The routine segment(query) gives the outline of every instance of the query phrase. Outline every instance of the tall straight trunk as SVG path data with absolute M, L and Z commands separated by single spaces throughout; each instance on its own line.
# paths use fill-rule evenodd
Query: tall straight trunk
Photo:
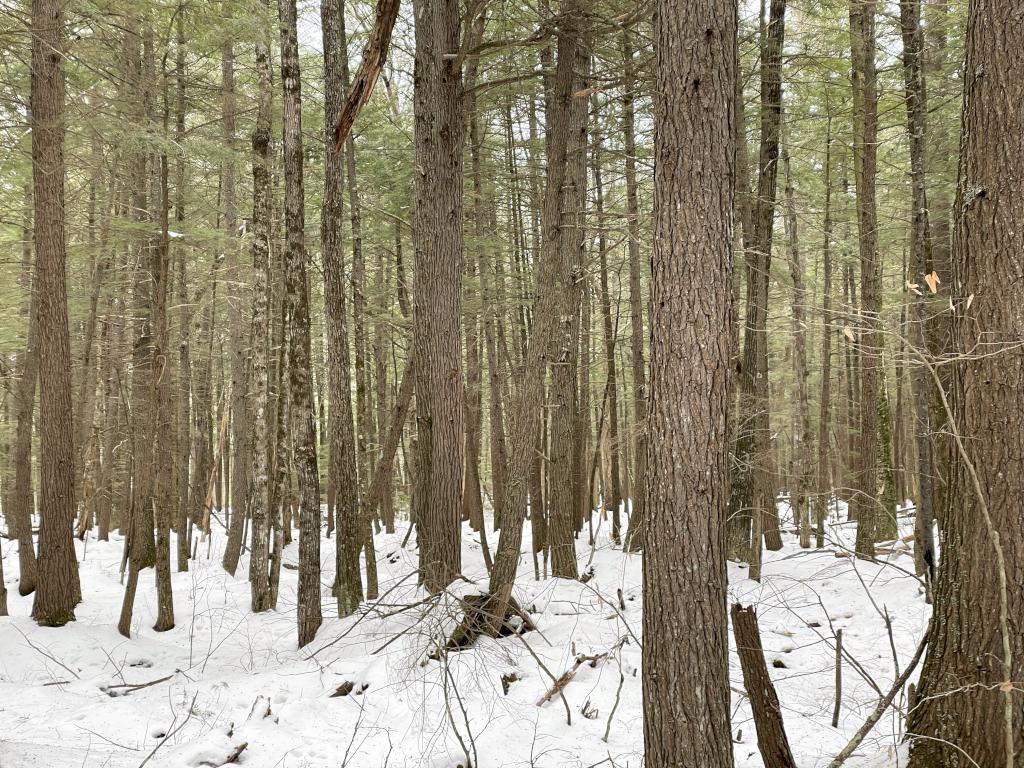
M 643 547 L 644 514 L 644 493 L 646 470 L 646 378 L 644 351 L 644 325 L 641 280 L 640 231 L 640 211 L 638 195 L 634 106 L 636 82 L 633 41 L 630 31 L 624 29 L 622 36 L 624 90 L 622 100 L 622 116 L 626 194 L 629 271 L 629 296 L 631 320 L 631 360 L 633 380 L 633 419 L 635 464 L 630 499 L 630 515 L 625 542 L 626 551 L 638 552 Z
M 615 354 L 616 340 L 611 307 L 611 296 L 608 277 L 607 248 L 603 217 L 603 188 L 600 163 L 600 135 L 595 133 L 593 150 L 594 156 L 595 211 L 598 222 L 598 237 L 597 241 L 601 295 L 601 309 L 604 340 L 605 363 L 608 391 L 608 422 L 610 481 L 604 501 L 605 509 L 611 512 L 611 540 L 615 543 L 620 542 L 620 509 L 622 498 L 620 474 L 620 455 L 618 421 L 618 390 Z
M 785 182 L 785 208 L 784 227 L 788 243 L 788 260 L 793 292 L 792 315 L 793 337 L 793 370 L 796 387 L 796 425 L 793 437 L 793 472 L 790 499 L 798 527 L 800 547 L 810 548 L 811 523 L 809 496 L 812 485 L 810 458 L 812 439 L 809 405 L 806 327 L 805 319 L 808 296 L 804 281 L 804 260 L 799 248 L 797 216 L 788 142 L 783 145 L 783 158 Z
M 732 230 L 734 195 L 734 136 L 737 5 L 725 0 L 702 0 L 684 5 L 676 0 L 659 0 L 655 16 L 655 132 L 654 227 L 651 292 L 651 363 L 646 521 L 652 534 L 646 537 L 643 573 L 644 630 L 643 647 L 644 740 L 646 765 L 652 768 L 687 765 L 728 768 L 734 764 L 730 727 L 725 550 L 725 527 L 729 498 L 729 383 L 731 362 Z
M 15 393 L 15 434 L 10 456 L 14 467 L 14 489 L 10 498 L 11 508 L 5 512 L 10 533 L 17 535 L 19 562 L 19 595 L 25 596 L 35 591 L 37 580 L 37 565 L 32 526 L 34 500 L 32 478 L 32 438 L 36 389 L 39 377 L 39 286 L 33 278 L 33 201 L 31 187 L 26 187 L 24 198 L 25 206 L 22 230 L 22 286 L 29 296 L 22 312 L 23 321 L 27 329 L 25 350 L 18 355 L 16 366 L 19 378 Z
M 152 223 L 152 210 L 148 192 L 147 157 L 143 148 L 131 152 L 126 160 L 131 194 L 131 215 L 136 228 L 136 235 L 129 245 L 134 273 L 134 284 L 131 331 L 134 335 L 130 381 L 132 403 L 128 418 L 131 450 L 130 501 L 125 529 L 129 556 L 129 572 L 118 625 L 119 633 L 130 638 L 135 599 L 140 571 L 155 565 L 156 549 L 154 536 L 156 460 L 155 443 L 157 436 L 157 355 L 153 314 L 159 288 L 159 267 L 154 264 L 154 241 L 146 234 Z M 131 103 L 131 119 L 151 129 L 152 107 L 150 98 L 153 33 L 148 27 L 148 19 L 132 19 L 126 32 L 124 44 L 128 92 Z
M 852 0 L 850 6 L 851 52 L 854 99 L 854 155 L 861 287 L 860 328 L 860 442 L 853 508 L 857 521 L 856 550 L 859 556 L 874 557 L 874 545 L 886 527 L 884 519 L 895 516 L 895 510 L 884 508 L 878 498 L 878 402 L 881 390 L 883 337 L 880 328 L 881 292 L 881 266 L 877 244 L 876 178 L 878 121 L 877 106 L 878 95 L 875 59 L 875 19 L 876 3 L 872 0 Z
M 359 558 L 363 540 L 363 526 L 370 523 L 360 521 L 355 439 L 351 397 L 351 382 L 346 311 L 342 230 L 343 210 L 343 155 L 335 150 L 333 128 L 328 122 L 325 126 L 325 183 L 321 222 L 321 244 L 324 267 L 324 295 L 328 342 L 328 382 L 330 406 L 329 426 L 330 446 L 329 482 L 335 490 L 334 504 L 336 547 L 336 578 L 334 588 L 340 616 L 347 616 L 355 611 L 363 597 Z M 348 54 L 343 42 L 343 0 L 322 0 L 321 7 L 324 59 L 325 105 L 328 114 L 335 114 L 341 107 L 344 97 L 342 61 Z
M 737 470 L 734 474 L 730 504 L 730 516 L 739 520 L 738 527 L 746 531 L 745 516 L 759 517 L 762 524 L 751 525 L 752 529 L 762 528 L 766 546 L 773 550 L 781 547 L 771 463 L 767 328 L 769 283 L 776 194 L 782 102 L 782 49 L 785 36 L 785 0 L 771 0 L 767 27 L 762 30 L 760 51 L 761 56 L 760 139 L 758 182 L 753 205 L 753 240 L 745 246 L 747 287 L 743 361 L 740 369 L 739 424 L 736 451 Z M 751 535 L 751 560 L 759 563 L 761 540 Z M 752 577 L 759 578 L 759 566 L 752 570 Z
M 568 264 L 562 257 L 559 234 L 571 215 L 566 194 L 571 127 L 575 123 L 573 113 L 588 108 L 585 98 L 572 98 L 584 21 L 577 0 L 571 0 L 563 7 L 559 23 L 556 69 L 552 86 L 550 139 L 542 220 L 542 247 L 535 273 L 536 280 L 532 330 L 522 370 L 527 371 L 516 390 L 511 415 L 505 495 L 499 505 L 502 527 L 490 581 L 492 601 L 487 629 L 494 633 L 504 619 L 510 599 L 520 552 L 526 504 L 526 486 L 543 395 L 544 373 L 555 360 L 558 352 L 558 325 L 568 314 L 569 296 L 564 287 L 569 284 Z
M 262 39 L 255 45 L 255 57 L 258 80 L 258 107 L 252 141 L 253 208 L 252 219 L 252 250 L 253 272 L 251 338 L 252 383 L 250 457 L 251 463 L 247 493 L 247 513 L 251 520 L 251 549 L 249 573 L 252 611 L 259 612 L 268 610 L 273 606 L 269 557 L 271 524 L 274 514 L 270 507 L 271 493 L 270 440 L 277 436 L 271 433 L 272 422 L 269 401 L 270 377 L 270 345 L 271 211 L 271 162 L 270 151 L 271 139 L 272 79 L 269 43 Z
M 248 333 L 234 332 L 229 338 L 231 392 L 230 407 L 231 449 L 229 455 L 230 477 L 230 525 L 222 565 L 228 573 L 234 575 L 242 549 L 246 515 L 247 478 L 249 467 L 248 367 L 250 356 Z M 221 63 L 222 85 L 223 142 L 226 155 L 222 171 L 222 202 L 224 210 L 223 229 L 226 241 L 228 276 L 228 323 L 231 328 L 240 330 L 248 326 L 243 310 L 246 297 L 247 270 L 243 268 L 240 244 L 236 234 L 237 222 L 235 179 L 236 123 L 234 53 L 230 33 L 223 41 Z M 224 4 L 225 22 L 230 25 L 232 13 L 230 0 Z
M 32 0 L 31 106 L 34 237 L 36 252 L 36 289 L 38 293 L 40 364 L 40 524 L 37 586 L 31 615 L 43 626 L 59 626 L 75 619 L 74 608 L 82 598 L 72 532 L 75 509 L 75 493 L 71 361 L 65 276 L 66 256 L 64 217 L 64 136 L 63 17 L 60 0 Z
M 297 600 L 298 644 L 301 648 L 313 639 L 322 621 L 320 597 L 320 494 L 310 368 L 310 325 L 309 292 L 304 236 L 305 216 L 303 181 L 303 144 L 301 124 L 302 101 L 295 0 L 278 0 L 281 29 L 281 77 L 283 85 L 283 101 L 286 250 L 284 256 L 285 278 L 285 301 L 288 320 L 288 388 L 293 417 L 290 424 L 298 479 L 300 514 L 299 570 Z
M 418 533 L 421 579 L 432 593 L 444 589 L 461 571 L 461 512 L 464 451 L 463 366 L 461 344 L 461 303 L 463 262 L 462 195 L 464 115 L 462 73 L 457 61 L 450 58 L 460 49 L 460 8 L 457 0 L 418 0 L 414 3 L 416 48 L 414 105 L 416 161 L 414 227 L 415 261 L 413 344 L 415 350 L 417 449 L 414 512 Z
M 1013 286 L 1024 272 L 1024 191 L 1019 183 L 1024 171 L 1024 117 L 1018 107 L 1024 100 L 1024 63 L 1018 53 L 1024 46 L 1019 4 L 1008 0 L 973 0 L 968 9 L 961 148 L 952 253 L 952 324 L 956 361 L 952 371 L 953 389 L 944 402 L 952 402 L 953 459 L 942 525 L 941 561 L 935 586 L 935 607 L 917 701 L 907 724 L 912 735 L 910 765 L 916 768 L 983 766 L 1019 767 L 1024 759 L 1024 702 L 1018 684 L 1024 677 L 1024 371 L 1024 314 Z
M 188 571 L 189 542 L 192 525 L 189 516 L 189 471 L 191 452 L 191 375 L 190 332 L 187 272 L 187 250 L 180 246 L 177 250 L 177 280 L 179 355 L 178 359 L 177 396 L 178 409 L 176 437 L 178 442 L 175 467 L 178 474 L 177 491 L 178 495 L 174 526 L 177 534 L 177 566 L 179 571 Z M 184 147 L 186 112 L 186 41 L 184 27 L 185 8 L 179 8 L 176 18 L 175 79 L 175 141 L 178 147 Z M 185 196 L 186 168 L 184 152 L 177 152 L 175 175 L 175 223 L 181 229 L 185 220 Z
M 923 56 L 924 52 L 920 0 L 903 0 L 900 5 L 904 76 L 910 150 L 912 195 L 911 262 L 913 281 L 918 287 L 912 300 L 912 315 L 908 324 L 910 344 L 914 351 L 909 362 L 911 367 L 912 415 L 913 438 L 917 449 L 918 487 L 915 521 L 915 568 L 919 575 L 926 575 L 929 585 L 935 560 L 933 486 L 936 470 L 933 454 L 931 412 L 930 403 L 935 397 L 935 387 L 928 370 L 915 356 L 928 353 L 928 312 L 923 279 L 934 270 L 925 168 L 927 102 Z
M 815 506 L 816 545 L 819 549 L 824 546 L 825 526 L 832 487 L 829 469 L 830 464 L 831 398 L 832 374 L 832 338 L 834 331 L 832 312 L 832 234 L 833 228 L 832 205 L 832 165 L 833 161 L 831 116 L 827 124 L 824 176 L 825 191 L 822 257 L 823 261 L 822 288 L 822 312 L 823 324 L 821 350 L 821 388 L 820 393 L 817 450 L 817 468 Z
M 548 536 L 551 552 L 551 574 L 557 577 L 574 578 L 578 576 L 574 534 L 577 528 L 578 500 L 573 491 L 578 457 L 574 450 L 574 424 L 579 402 L 577 374 L 581 307 L 583 297 L 583 266 L 584 232 L 587 185 L 587 147 L 588 115 L 585 98 L 578 96 L 569 111 L 569 141 L 566 173 L 563 183 L 563 211 L 558 241 L 564 281 L 559 287 L 567 296 L 566 311 L 559 319 L 557 330 L 557 351 L 550 372 L 549 401 L 546 411 L 550 424 L 550 440 L 547 469 L 550 485 L 550 521 Z M 589 41 L 583 36 L 576 48 L 574 94 L 583 91 L 587 85 L 585 78 L 589 68 Z M 595 153 L 601 139 L 595 137 Z M 599 156 L 594 154 L 595 167 L 599 162 Z
M 483 354 L 479 313 L 465 311 L 463 321 L 467 370 L 464 400 L 465 445 L 465 462 L 462 501 L 462 518 L 480 533 L 483 543 L 486 539 L 480 471 L 483 421 L 482 404 L 482 378 Z M 473 90 L 477 82 L 479 60 L 475 56 L 467 65 L 465 80 L 466 97 L 465 102 L 469 132 L 472 191 L 472 231 L 475 239 L 474 246 L 480 250 L 488 234 L 489 220 L 485 198 L 482 165 L 483 133 L 476 94 Z M 465 264 L 469 284 L 467 294 L 470 295 L 480 271 L 478 258 L 468 258 Z M 482 36 L 485 24 L 485 10 L 474 17 L 472 33 L 475 38 Z M 490 564 L 490 551 L 484 546 L 485 561 Z

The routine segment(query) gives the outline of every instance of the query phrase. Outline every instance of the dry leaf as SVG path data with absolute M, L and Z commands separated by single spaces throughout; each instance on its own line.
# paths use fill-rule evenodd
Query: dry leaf
M 932 270 L 932 272 L 924 277 L 925 281 L 933 294 L 937 293 L 937 287 L 941 282 L 936 272 Z
M 855 336 L 853 331 L 850 326 L 845 326 L 843 330 L 844 335 L 851 341 L 855 341 Z
M 973 302 L 974 298 L 974 294 L 973 293 L 968 296 L 968 297 L 966 301 L 965 310 L 969 310 Z
M 911 283 L 908 279 L 905 282 L 905 288 L 909 289 L 910 290 L 915 290 L 919 288 L 919 284 L 915 283 Z
M 1014 685 L 1012 681 L 1004 681 L 1000 686 L 1000 691 L 1006 693 L 1004 692 L 1009 692 L 1014 689 Z

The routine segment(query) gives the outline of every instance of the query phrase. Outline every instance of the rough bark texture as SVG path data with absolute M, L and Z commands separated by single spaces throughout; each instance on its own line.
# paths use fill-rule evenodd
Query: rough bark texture
M 953 371 L 953 427 L 964 445 L 954 453 L 942 529 L 941 561 L 935 588 L 935 615 L 915 706 L 907 730 L 922 737 L 912 742 L 911 765 L 917 768 L 1024 765 L 1024 701 L 1018 685 L 1024 677 L 1024 431 L 1024 355 L 1018 343 L 1024 336 L 1024 312 L 1014 289 L 1024 271 L 1024 192 L 1019 181 L 1024 173 L 1024 63 L 1018 54 L 1024 46 L 1024 28 L 1017 3 L 1008 0 L 974 0 L 968 14 L 961 153 L 953 243 L 953 322 L 955 351 L 962 356 Z M 999 559 L 1005 563 L 1005 605 L 1001 597 Z M 1005 613 L 1008 637 L 999 628 Z
M 551 553 L 551 572 L 554 577 L 574 578 L 578 576 L 574 535 L 578 513 L 578 502 L 573 492 L 576 454 L 574 450 L 573 431 L 575 414 L 578 407 L 577 376 L 580 314 L 582 301 L 584 226 L 587 185 L 587 99 L 579 97 L 572 102 L 568 111 L 569 146 L 567 152 L 567 172 L 563 182 L 564 210 L 558 240 L 564 281 L 560 287 L 567 297 L 566 312 L 558 322 L 556 359 L 550 369 L 547 412 L 550 430 L 547 471 L 549 483 L 549 521 L 547 537 Z M 589 67 L 585 40 L 580 40 L 576 52 L 574 93 L 585 89 L 584 75 Z M 594 152 L 598 151 L 600 137 L 594 136 Z
M 734 531 L 731 538 L 745 541 L 748 528 L 762 527 L 747 521 L 757 515 L 762 523 L 766 545 L 773 549 L 781 547 L 775 503 L 774 483 L 771 472 L 767 326 L 771 249 L 773 235 L 782 105 L 782 48 L 785 35 L 785 0 L 772 0 L 767 27 L 761 33 L 761 94 L 760 117 L 761 131 L 757 193 L 753 203 L 753 239 L 745 248 L 747 288 L 743 362 L 740 371 L 740 419 L 736 450 L 737 470 L 734 474 L 730 510 Z M 760 540 L 751 536 L 752 561 L 759 561 Z M 734 555 L 740 547 L 733 544 Z
M 270 297 L 270 199 L 271 195 L 270 158 L 272 90 L 269 44 L 261 43 L 256 46 L 255 55 L 259 94 L 256 122 L 252 138 L 253 161 L 252 165 L 253 185 L 252 246 L 253 275 L 251 333 L 252 389 L 250 406 L 252 413 L 250 447 L 251 464 L 247 494 L 247 513 L 251 520 L 251 550 L 249 572 L 252 611 L 257 612 L 268 610 L 272 607 L 269 566 L 270 508 L 270 440 L 272 423 L 268 400 L 269 387 Z
M 879 538 L 884 516 L 895 516 L 895 510 L 882 507 L 879 497 L 878 454 L 879 444 L 877 407 L 880 390 L 883 340 L 880 330 L 881 288 L 881 267 L 877 244 L 876 178 L 878 121 L 878 95 L 875 56 L 875 21 L 876 3 L 872 0 L 851 0 L 850 9 L 852 75 L 854 95 L 854 156 L 861 286 L 861 311 L 859 322 L 860 361 L 861 365 L 859 454 L 852 513 L 858 521 L 856 543 L 857 553 L 862 556 L 874 557 L 874 544 Z
M 288 346 L 288 387 L 292 414 L 291 427 L 298 484 L 300 509 L 299 571 L 297 600 L 298 644 L 301 648 L 313 639 L 322 621 L 320 598 L 320 497 L 310 365 L 310 333 L 309 292 L 304 238 L 303 147 L 301 128 L 301 86 L 296 21 L 296 0 L 278 0 L 281 29 L 281 78 L 283 83 L 285 212 L 286 248 L 284 256 L 286 309 L 289 321 Z
M 461 571 L 461 513 L 464 448 L 463 369 L 461 343 L 461 284 L 464 261 L 462 223 L 464 113 L 461 67 L 449 57 L 460 50 L 460 8 L 457 0 L 418 0 L 414 3 L 416 40 L 414 109 L 416 150 L 414 231 L 415 261 L 413 341 L 415 352 L 417 445 L 415 506 L 412 512 L 417 523 L 421 576 L 429 591 L 444 589 Z
M 725 551 L 725 523 L 729 498 L 729 453 L 727 421 L 730 362 L 731 247 L 734 194 L 734 133 L 737 6 L 727 0 L 702 0 L 684 5 L 672 0 L 658 0 L 655 19 L 655 146 L 654 249 L 652 261 L 650 397 L 646 515 L 651 534 L 645 542 L 643 672 L 645 756 L 648 768 L 689 765 L 733 766 L 730 730 Z
M 325 187 L 321 218 L 321 243 L 324 268 L 324 294 L 328 349 L 329 443 L 330 447 L 329 484 L 334 490 L 334 505 L 336 548 L 336 573 L 335 590 L 340 617 L 354 612 L 363 597 L 359 555 L 362 545 L 351 392 L 351 383 L 346 311 L 342 232 L 344 171 L 342 153 L 336 147 L 333 129 L 325 125 Z M 340 110 L 344 92 L 342 58 L 348 54 L 343 43 L 343 0 L 321 0 L 321 13 L 324 53 L 325 101 L 327 114 Z
M 756 613 L 753 606 L 745 608 L 735 602 L 730 613 L 746 692 L 751 705 L 759 748 L 765 768 L 795 768 L 795 763 L 785 731 L 780 704 L 766 664 Z
M 64 222 L 64 136 L 63 17 L 59 0 L 32 0 L 32 58 L 31 95 L 33 195 L 35 213 L 36 289 L 38 293 L 40 362 L 40 521 L 37 587 L 31 615 L 42 625 L 59 626 L 75 619 L 74 608 L 81 598 L 78 569 L 72 534 L 75 511 L 75 493 L 71 361 L 65 277 L 66 252 Z
M 909 323 L 909 342 L 918 355 L 927 353 L 927 301 L 925 295 L 925 277 L 933 271 L 931 235 L 925 179 L 926 95 L 923 61 L 923 37 L 920 0 L 903 0 L 900 5 L 905 90 L 910 150 L 912 194 L 911 264 L 913 281 L 918 287 L 913 298 L 912 316 Z M 929 372 L 913 354 L 910 361 L 913 372 L 911 383 L 914 403 L 912 424 L 917 452 L 919 493 L 916 500 L 915 533 L 915 566 L 919 575 L 925 575 L 930 583 L 935 558 L 933 491 L 935 464 L 933 456 L 931 414 L 930 403 L 935 398 L 934 385 Z

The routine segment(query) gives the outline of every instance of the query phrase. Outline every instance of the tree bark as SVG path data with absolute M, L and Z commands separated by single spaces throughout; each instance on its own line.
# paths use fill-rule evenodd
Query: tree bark
M 1024 271 L 1024 191 L 1018 182 L 1024 172 L 1024 118 L 1017 106 L 1024 100 L 1024 64 L 1018 54 L 1024 43 L 1017 4 L 1008 0 L 976 0 L 970 4 L 967 21 L 962 136 L 953 243 L 952 322 L 957 359 L 953 372 L 951 429 L 955 446 L 942 528 L 941 561 L 936 582 L 934 615 L 916 705 L 908 720 L 913 768 L 1021 765 L 1024 752 L 1024 700 L 1017 689 L 1024 676 L 1024 470 L 1024 355 L 1018 341 L 1024 337 L 1024 316 L 1012 287 Z
M 646 501 L 648 536 L 645 544 L 643 670 L 645 756 L 649 768 L 685 765 L 731 766 L 725 554 L 725 526 L 729 497 L 729 453 L 728 430 L 732 264 L 731 254 L 734 195 L 734 142 L 737 6 L 724 0 L 704 0 L 683 6 L 671 0 L 659 0 L 655 17 L 655 117 L 654 244 L 651 291 L 651 342 L 648 463 Z
M 344 174 L 342 164 L 344 157 L 336 148 L 333 129 L 327 125 L 324 137 L 325 163 L 324 197 L 321 218 L 321 244 L 324 267 L 324 294 L 328 342 L 328 381 L 330 408 L 329 424 L 330 446 L 329 483 L 334 489 L 334 503 L 336 550 L 336 573 L 334 589 L 340 617 L 354 612 L 363 598 L 359 556 L 362 547 L 364 523 L 360 516 L 351 391 L 351 380 L 346 312 L 344 264 L 342 235 Z M 324 54 L 325 109 L 329 115 L 340 109 L 344 93 L 342 58 L 347 56 L 343 30 L 343 0 L 321 0 L 321 14 Z
M 309 293 L 304 235 L 305 215 L 303 180 L 303 144 L 301 122 L 302 98 L 297 32 L 296 0 L 278 0 L 281 29 L 281 77 L 283 85 L 283 101 L 286 250 L 284 256 L 285 278 L 285 301 L 288 320 L 288 388 L 293 417 L 290 422 L 298 481 L 300 513 L 299 573 L 297 600 L 298 646 L 303 647 L 313 639 L 322 621 L 320 597 L 320 495 L 310 367 L 311 355 Z
M 38 293 L 40 412 L 40 520 L 37 588 L 31 614 L 41 626 L 59 626 L 75 619 L 74 608 L 82 598 L 72 532 L 75 509 L 75 493 L 71 361 L 65 276 L 66 256 L 64 213 L 64 135 L 63 16 L 60 0 L 32 0 L 31 108 L 34 221 L 34 240 L 36 251 L 36 289 Z
M 413 344 L 415 349 L 417 452 L 413 515 L 417 524 L 421 577 L 428 591 L 442 591 L 461 572 L 461 513 L 464 448 L 463 368 L 461 342 L 461 303 L 463 261 L 462 207 L 464 112 L 461 68 L 451 58 L 460 48 L 460 8 L 457 0 L 416 0 L 414 7 L 416 23 L 415 90 L 414 98 L 416 155 L 414 228 L 415 262 Z

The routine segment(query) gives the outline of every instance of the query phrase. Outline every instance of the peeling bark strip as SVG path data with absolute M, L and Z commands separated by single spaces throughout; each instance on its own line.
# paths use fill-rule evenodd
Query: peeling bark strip
M 375 21 L 365 48 L 362 61 L 344 103 L 338 112 L 333 131 L 335 152 L 340 152 L 344 146 L 355 121 L 372 94 L 375 84 L 385 62 L 401 0 L 378 0 Z M 330 52 L 325 51 L 325 56 Z
M 737 60 L 737 4 L 728 0 L 660 0 L 656 3 L 654 116 L 655 120 L 653 238 L 650 331 L 650 365 L 645 526 L 658 534 L 645 537 L 643 576 L 643 675 L 645 756 L 647 768 L 676 768 L 683 765 L 729 768 L 733 765 L 729 704 L 728 625 L 726 611 L 725 529 L 729 497 L 729 433 L 727 417 L 730 391 L 733 211 L 735 190 L 734 161 L 735 84 Z
M 758 746 L 761 753 L 765 768 L 795 768 L 795 762 L 786 735 L 778 698 L 769 674 L 765 660 L 756 613 L 753 606 L 746 608 L 735 602 L 730 610 L 738 654 L 740 659 L 744 683 L 751 705 L 758 738 Z

